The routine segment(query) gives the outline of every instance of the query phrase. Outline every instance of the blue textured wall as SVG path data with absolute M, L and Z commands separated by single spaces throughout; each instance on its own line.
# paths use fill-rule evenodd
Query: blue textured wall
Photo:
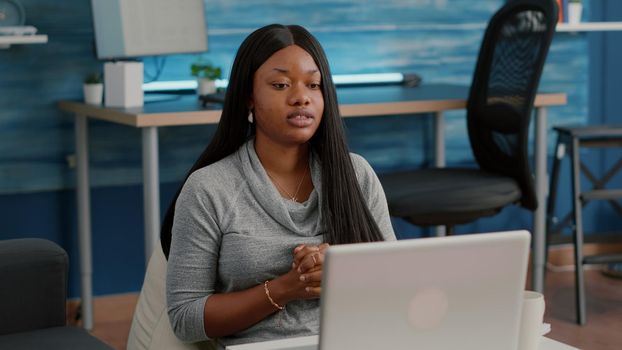
M 590 43 L 589 68 L 590 81 L 589 90 L 589 115 L 588 124 L 622 124 L 622 102 L 620 98 L 622 89 L 622 70 L 619 65 L 622 60 L 622 32 L 595 33 L 591 34 L 589 38 Z M 622 217 L 610 204 L 602 201 L 588 204 L 589 209 L 598 213 L 594 216 L 598 218 L 594 223 L 594 231 L 615 231 L 620 232 L 622 227 Z M 587 151 L 582 153 L 582 157 L 587 158 L 598 174 L 603 174 L 622 158 L 622 148 L 603 151 Z M 592 16 L 595 21 L 622 21 L 622 1 L 614 0 L 592 1 Z M 622 188 L 622 171 L 612 178 L 608 184 L 608 188 Z M 584 181 L 584 186 L 589 184 Z
M 27 12 L 27 22 L 49 36 L 49 44 L 15 46 L 8 50 L 0 50 L 0 232 L 0 238 L 35 236 L 49 238 L 61 243 L 69 251 L 71 260 L 71 294 L 77 294 L 77 256 L 75 225 L 74 170 L 68 167 L 66 157 L 74 153 L 72 118 L 57 111 L 54 103 L 61 99 L 81 99 L 81 80 L 87 73 L 102 68 L 94 55 L 90 2 L 83 0 L 48 1 L 40 0 L 21 0 Z M 469 84 L 486 21 L 504 1 L 436 0 L 337 0 L 288 2 L 271 0 L 207 0 L 209 51 L 205 56 L 228 71 L 239 43 L 252 29 L 273 22 L 302 24 L 317 36 L 326 49 L 334 73 L 417 72 L 428 82 L 445 82 Z M 95 189 L 92 196 L 95 287 L 96 294 L 137 290 L 142 282 L 143 265 L 140 131 L 132 128 L 101 122 L 90 122 L 91 179 Z M 352 149 L 366 157 L 377 170 L 383 171 L 398 167 L 418 167 L 430 159 L 429 119 L 423 118 L 372 118 L 347 122 Z M 588 38 L 585 34 L 557 33 L 545 69 L 541 89 L 569 93 L 569 106 L 549 109 L 550 123 L 587 122 L 589 73 Z M 210 138 L 213 126 L 191 126 L 160 129 L 160 153 L 162 189 L 162 209 L 166 207 L 178 181 Z M 448 162 L 470 161 L 463 112 L 448 113 L 447 148 Z M 482 220 L 459 230 L 474 231 L 531 226 L 531 216 L 521 209 L 511 207 L 495 218 Z M 168 56 L 161 80 L 189 79 L 188 65 L 197 57 L 191 55 Z M 407 236 L 420 233 L 396 220 L 397 232 Z M 147 74 L 154 71 L 155 58 L 145 58 Z
M 243 38 L 253 29 L 272 22 L 299 23 L 309 28 L 325 46 L 334 73 L 417 72 L 427 81 L 469 84 L 486 21 L 504 1 L 428 0 L 358 1 L 354 0 L 285 2 L 265 0 L 237 1 L 215 0 L 206 2 L 210 51 L 204 56 L 223 67 L 227 75 L 236 50 Z M 57 2 L 23 0 L 29 22 L 50 36 L 47 45 L 23 45 L 0 51 L 0 80 L 2 115 L 0 128 L 5 136 L 0 139 L 0 193 L 16 193 L 73 188 L 75 172 L 68 167 L 66 157 L 74 153 L 72 119 L 56 110 L 55 103 L 60 99 L 81 99 L 81 79 L 90 71 L 102 69 L 94 56 L 90 2 L 79 0 Z M 353 149 L 362 154 L 379 170 L 419 166 L 429 153 L 417 148 L 427 124 L 424 119 L 396 118 L 389 123 L 382 119 L 349 121 Z M 542 89 L 567 92 L 571 102 L 568 106 L 550 109 L 551 122 L 584 122 L 587 114 L 587 41 L 585 36 L 560 33 L 556 35 L 543 77 Z M 107 123 L 92 123 L 91 132 L 93 186 L 138 184 L 141 180 L 140 143 L 139 130 Z M 209 127 L 181 127 L 161 129 L 162 182 L 176 181 L 193 161 L 213 130 Z M 448 113 L 447 138 L 448 162 L 469 160 L 471 156 L 465 135 L 464 112 Z M 189 64 L 197 57 L 193 55 L 168 56 L 161 80 L 189 79 Z M 147 74 L 154 73 L 154 58 L 145 58 Z M 387 140 L 405 140 L 401 145 Z

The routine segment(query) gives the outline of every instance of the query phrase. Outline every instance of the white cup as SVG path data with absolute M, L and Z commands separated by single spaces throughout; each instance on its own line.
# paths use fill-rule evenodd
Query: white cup
M 545 305 L 544 297 L 541 293 L 530 291 L 524 291 L 523 304 L 521 315 L 520 328 L 519 335 L 518 350 L 537 350 L 539 347 L 542 335 L 542 328 Z

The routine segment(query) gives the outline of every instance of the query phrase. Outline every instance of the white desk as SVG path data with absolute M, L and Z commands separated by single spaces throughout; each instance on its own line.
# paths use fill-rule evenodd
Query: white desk
M 319 340 L 318 336 L 310 336 L 306 337 L 301 337 L 264 342 L 232 346 L 228 346 L 225 350 L 317 350 L 317 345 Z M 543 336 L 542 341 L 538 350 L 579 350 L 576 348 Z
M 80 253 L 81 289 L 83 322 L 85 329 L 92 329 L 92 263 L 90 199 L 88 168 L 88 118 L 98 119 L 142 129 L 145 242 L 145 256 L 147 261 L 159 240 L 160 210 L 158 150 L 158 127 L 218 123 L 221 111 L 213 107 L 209 109 L 200 109 L 195 96 L 188 96 L 175 101 L 153 103 L 137 108 L 110 108 L 69 101 L 58 102 L 60 110 L 75 114 L 78 228 Z M 430 113 L 434 114 L 435 158 L 435 167 L 445 166 L 444 111 L 465 109 L 469 87 L 441 84 L 425 84 L 419 87 L 411 88 L 398 85 L 367 87 L 350 87 L 337 89 L 341 115 L 345 118 L 395 115 L 414 116 Z M 545 245 L 545 226 L 547 182 L 547 120 L 546 107 L 567 104 L 567 96 L 562 93 L 537 94 L 535 101 L 536 112 L 535 131 L 535 185 L 539 205 L 534 215 L 533 236 L 533 289 L 540 292 L 543 288 Z

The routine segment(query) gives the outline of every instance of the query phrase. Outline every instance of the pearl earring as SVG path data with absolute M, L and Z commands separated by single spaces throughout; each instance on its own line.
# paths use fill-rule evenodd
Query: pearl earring
M 248 122 L 252 124 L 253 122 L 253 114 L 252 109 L 251 112 L 250 110 L 247 118 Z

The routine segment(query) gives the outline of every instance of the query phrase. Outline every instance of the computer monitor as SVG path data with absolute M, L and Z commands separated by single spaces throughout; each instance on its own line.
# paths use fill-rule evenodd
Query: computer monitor
M 207 50 L 207 42 L 204 0 L 91 0 L 97 56 L 100 59 L 119 59 L 158 55 L 203 52 Z

